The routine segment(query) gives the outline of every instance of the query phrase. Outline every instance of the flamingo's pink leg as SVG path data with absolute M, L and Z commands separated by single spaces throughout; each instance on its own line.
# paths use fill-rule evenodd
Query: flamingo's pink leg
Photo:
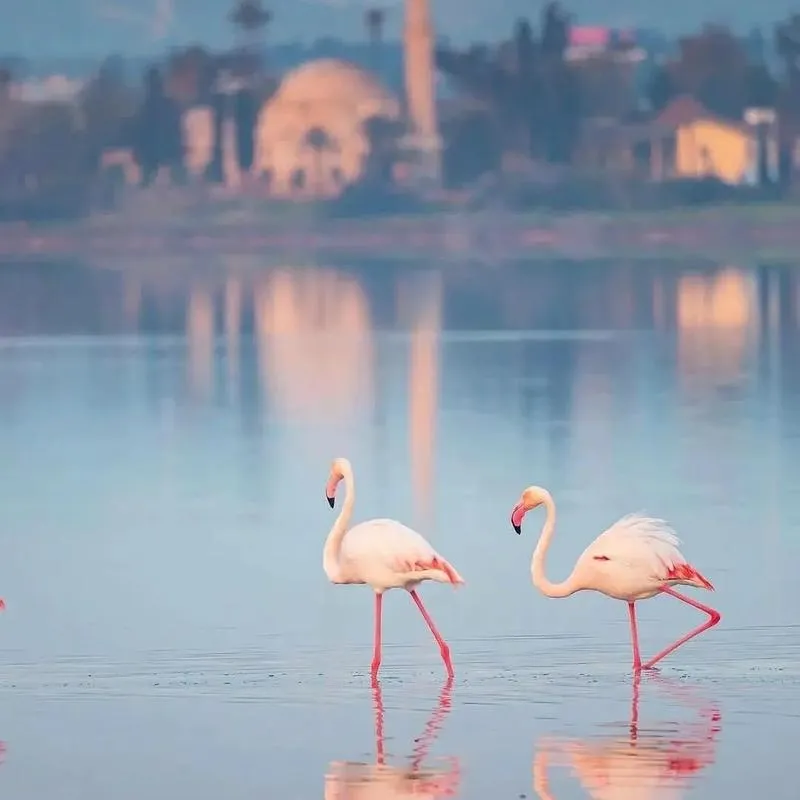
M 385 761 L 384 717 L 385 715 L 381 688 L 377 677 L 373 676 L 372 683 L 375 718 L 376 757 L 378 765 L 383 765 Z
M 642 669 L 642 663 L 640 654 L 636 615 L 635 606 L 635 602 L 628 602 L 628 607 L 630 623 L 632 643 L 633 653 L 633 669 L 636 673 Z
M 420 598 L 415 590 L 411 590 L 410 594 L 420 611 L 431 632 L 439 646 L 441 655 L 447 671 L 448 676 L 452 678 L 454 676 L 449 647 L 438 631 L 432 619 L 426 610 Z
M 631 707 L 630 730 L 630 735 L 632 743 L 638 739 L 638 729 L 639 711 L 640 689 L 641 671 L 637 670 L 634 674 L 633 679 L 633 689 Z
M 381 662 L 382 630 L 382 593 L 375 593 L 375 617 L 374 640 L 374 650 L 373 659 L 371 665 L 371 675 L 373 680 L 376 678 Z
M 691 631 L 671 645 L 660 652 L 648 661 L 643 667 L 645 669 L 652 669 L 654 665 L 685 643 L 696 636 L 714 626 L 720 621 L 721 615 L 716 610 L 680 593 L 671 587 L 665 586 L 660 590 L 707 614 L 709 618 L 706 622 Z

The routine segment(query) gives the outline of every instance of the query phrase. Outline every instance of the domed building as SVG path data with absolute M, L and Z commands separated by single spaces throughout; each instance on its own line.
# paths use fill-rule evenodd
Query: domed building
M 318 59 L 299 66 L 283 77 L 275 93 L 258 112 L 255 126 L 253 162 L 248 174 L 265 185 L 267 195 L 297 200 L 336 196 L 362 177 L 371 161 L 371 132 L 381 136 L 401 131 L 406 177 L 410 183 L 441 185 L 441 149 L 436 102 L 434 50 L 434 35 L 428 0 L 404 0 L 404 97 L 398 98 L 374 75 L 353 64 L 334 58 Z M 189 108 L 183 113 L 184 167 L 191 178 L 202 181 L 214 156 L 216 137 L 221 135 L 222 174 L 225 185 L 235 189 L 244 179 L 237 157 L 236 122 L 227 110 L 221 125 L 216 125 L 214 108 L 205 105 Z M 140 183 L 140 173 L 130 147 L 104 152 L 103 162 L 106 167 L 122 166 L 130 183 Z M 370 125 L 376 119 L 389 123 L 389 128 Z
M 286 75 L 275 94 L 261 111 L 256 127 L 254 172 L 267 180 L 270 194 L 279 197 L 316 197 L 335 196 L 362 176 L 370 153 L 367 125 L 370 120 L 376 118 L 399 122 L 403 116 L 400 102 L 375 76 L 350 63 L 335 59 L 320 59 L 303 65 Z

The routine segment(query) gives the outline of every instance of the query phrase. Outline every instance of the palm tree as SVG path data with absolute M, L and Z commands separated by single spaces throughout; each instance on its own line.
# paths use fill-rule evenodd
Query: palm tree
M 233 9 L 229 15 L 229 19 L 242 34 L 247 47 L 259 46 L 262 33 L 272 20 L 273 16 L 269 10 L 264 8 L 260 0 L 237 0 Z
M 383 31 L 386 18 L 386 13 L 385 9 L 378 7 L 368 7 L 364 13 L 364 22 L 371 48 L 372 69 L 378 72 L 380 55 L 383 43 Z
M 324 128 L 316 126 L 309 129 L 305 135 L 304 140 L 304 144 L 314 155 L 317 193 L 320 197 L 324 192 L 325 187 L 324 164 L 326 154 L 339 151 L 335 141 Z
M 378 7 L 368 7 L 364 13 L 364 20 L 370 42 L 374 44 L 381 44 L 383 35 L 383 29 L 386 17 L 386 10 Z

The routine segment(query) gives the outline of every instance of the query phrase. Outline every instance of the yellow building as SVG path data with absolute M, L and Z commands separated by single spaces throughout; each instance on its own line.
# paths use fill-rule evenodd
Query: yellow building
M 710 112 L 691 96 L 680 96 L 671 102 L 652 123 L 649 133 L 651 176 L 656 180 L 687 178 L 715 177 L 729 184 L 757 183 L 759 173 L 759 135 L 755 128 L 742 122 L 721 118 Z M 777 143 L 774 136 L 768 136 L 766 143 L 769 172 L 775 172 L 777 167 Z

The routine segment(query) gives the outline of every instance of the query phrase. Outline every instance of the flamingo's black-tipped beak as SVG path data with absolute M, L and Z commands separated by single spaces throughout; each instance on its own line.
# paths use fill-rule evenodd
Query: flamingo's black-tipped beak
M 521 534 L 521 526 L 523 518 L 525 514 L 525 508 L 522 502 L 519 502 L 514 508 L 510 516 L 510 521 L 513 528 L 518 535 Z
M 330 508 L 334 508 L 335 502 L 335 497 L 331 497 L 326 494 L 326 499 L 330 507 Z

